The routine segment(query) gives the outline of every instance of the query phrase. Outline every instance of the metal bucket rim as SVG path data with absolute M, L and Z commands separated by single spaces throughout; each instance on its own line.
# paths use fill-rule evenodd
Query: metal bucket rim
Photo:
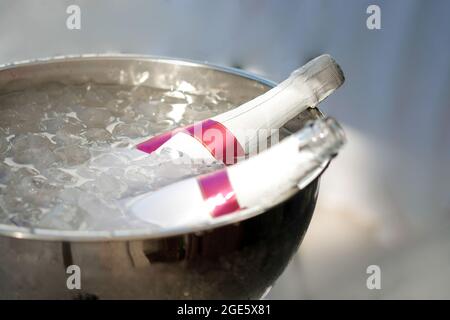
M 128 53 L 122 53 L 112 54 L 108 53 L 96 54 L 93 53 L 89 54 L 73 54 L 30 59 L 0 64 L 0 72 L 2 72 L 19 67 L 26 67 L 51 63 L 75 61 L 104 60 L 104 59 L 119 60 L 124 60 L 135 59 L 164 63 L 202 68 L 219 71 L 239 76 L 256 81 L 266 86 L 273 87 L 277 85 L 277 83 L 241 69 L 211 63 L 207 61 L 201 61 L 190 59 L 171 57 L 167 57 L 155 55 L 147 55 Z
M 188 226 L 172 228 L 165 230 L 157 230 L 145 228 L 108 231 L 110 230 L 88 230 L 90 231 L 70 230 L 44 229 L 29 227 L 21 227 L 10 225 L 0 224 L 0 236 L 5 236 L 20 239 L 42 240 L 49 241 L 89 242 L 106 241 L 117 241 L 162 238 L 187 234 L 206 232 L 213 229 L 227 225 L 233 224 L 253 217 L 271 208 L 254 207 L 242 210 L 238 213 L 226 216 L 217 220 L 212 224 L 208 224 L 196 226 Z M 193 60 L 149 55 L 133 54 L 78 54 L 76 55 L 69 55 L 57 56 L 25 60 L 0 65 L 0 73 L 19 67 L 26 67 L 52 63 L 74 61 L 105 60 L 103 59 L 119 60 L 136 59 L 155 62 L 189 66 L 223 72 L 252 80 L 269 87 L 276 87 L 276 82 L 271 81 L 251 73 L 239 69 Z M 297 189 L 286 195 L 286 199 L 295 194 L 299 190 Z

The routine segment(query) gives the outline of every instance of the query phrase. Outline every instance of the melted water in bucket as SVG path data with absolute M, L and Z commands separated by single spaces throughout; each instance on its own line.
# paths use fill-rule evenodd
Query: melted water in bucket
M 134 147 L 138 143 L 156 134 L 209 117 L 232 108 L 232 104 L 226 101 L 221 92 L 212 92 L 208 95 L 195 95 L 177 91 L 169 91 L 146 87 L 131 87 L 91 84 L 72 86 L 55 83 L 50 83 L 40 87 L 18 92 L 9 93 L 0 97 L 0 223 L 22 226 L 69 230 L 104 230 L 152 227 L 134 219 L 117 205 L 119 200 L 154 190 L 185 177 L 207 172 L 222 166 L 218 163 L 199 164 L 188 161 L 173 161 L 174 155 L 169 152 L 149 155 L 139 153 Z

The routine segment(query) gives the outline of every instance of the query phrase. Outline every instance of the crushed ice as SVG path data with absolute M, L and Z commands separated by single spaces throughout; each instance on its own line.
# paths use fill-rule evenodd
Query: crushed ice
M 105 230 L 153 227 L 131 218 L 117 203 L 122 199 L 152 191 L 180 179 L 216 169 L 222 165 L 216 163 L 202 164 L 185 161 L 173 161 L 175 155 L 170 151 L 149 155 L 142 154 L 133 147 L 138 143 L 158 133 L 210 117 L 234 107 L 217 93 L 202 96 L 189 94 L 180 90 L 170 91 L 146 87 L 132 87 L 91 84 L 76 86 L 69 86 L 57 83 L 49 83 L 38 88 L 0 95 L 0 223 L 22 226 L 69 230 Z

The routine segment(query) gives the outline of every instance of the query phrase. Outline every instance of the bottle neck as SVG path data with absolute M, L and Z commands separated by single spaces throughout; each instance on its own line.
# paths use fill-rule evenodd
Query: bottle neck
M 342 128 L 337 121 L 332 118 L 326 118 L 325 120 L 310 122 L 306 124 L 305 128 L 294 135 L 299 141 L 299 151 L 307 150 L 312 153 L 312 158 L 318 162 L 322 162 L 332 158 L 336 155 L 341 147 L 345 144 L 346 140 L 345 134 Z

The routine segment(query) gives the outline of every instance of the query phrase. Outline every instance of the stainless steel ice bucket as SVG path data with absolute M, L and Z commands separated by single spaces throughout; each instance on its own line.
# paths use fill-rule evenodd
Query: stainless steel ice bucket
M 242 299 L 261 297 L 282 272 L 297 249 L 306 231 L 313 213 L 318 193 L 318 179 L 288 200 L 264 213 L 245 220 L 207 230 L 181 229 L 176 232 L 151 233 L 145 230 L 112 232 L 86 232 L 39 230 L 0 225 L 0 298 L 63 299 L 173 299 L 231 298 Z M 237 70 L 186 61 L 129 55 L 109 56 L 90 55 L 73 57 L 61 57 L 2 66 L 0 70 L 0 94 L 52 81 L 70 84 L 89 81 L 105 84 L 144 85 L 168 89 L 184 80 L 202 92 L 218 87 L 228 94 L 227 99 L 238 105 L 259 95 L 272 87 L 274 83 Z M 285 126 L 285 132 L 297 130 L 307 121 L 321 116 L 320 111 L 309 109 Z M 81 289 L 69 289 L 67 268 L 72 265 L 80 266 L 81 273 Z

